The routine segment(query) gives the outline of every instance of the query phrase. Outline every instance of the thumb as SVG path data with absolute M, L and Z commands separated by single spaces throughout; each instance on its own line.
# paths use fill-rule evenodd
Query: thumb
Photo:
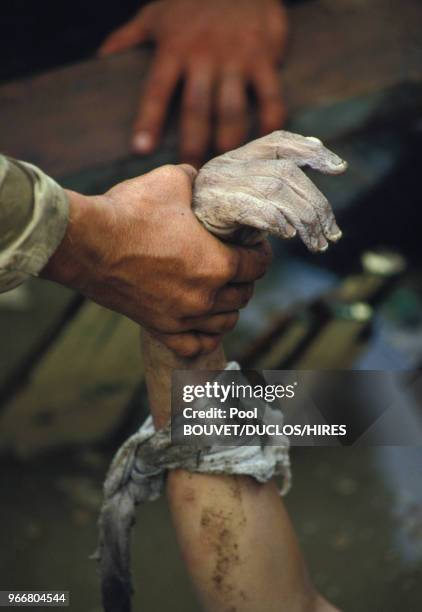
M 123 51 L 136 46 L 145 42 L 150 38 L 150 20 L 144 10 L 141 13 L 108 35 L 99 48 L 97 52 L 97 56 L 104 56 Z

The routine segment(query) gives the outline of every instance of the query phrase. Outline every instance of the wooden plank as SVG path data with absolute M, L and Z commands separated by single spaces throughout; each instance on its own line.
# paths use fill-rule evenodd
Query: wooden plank
M 285 82 L 292 109 L 354 97 L 391 86 L 402 82 L 422 79 L 422 39 L 420 33 L 422 18 L 422 3 L 417 0 L 320 0 L 300 5 L 291 12 L 292 26 L 292 43 L 285 72 Z
M 2 119 L 2 150 L 11 155 L 33 161 L 57 178 L 85 169 L 106 165 L 129 156 L 130 132 L 142 81 L 146 73 L 149 57 L 147 51 L 141 50 L 103 59 L 95 59 L 33 78 L 0 87 L 0 115 Z M 341 0 L 316 0 L 291 8 L 292 42 L 282 76 L 291 110 L 359 95 L 407 80 L 422 80 L 422 44 L 420 34 L 422 19 L 422 3 L 417 0 Z M 166 145 L 175 150 L 176 136 L 174 121 Z
M 139 327 L 133 322 L 93 303 L 87 302 L 63 330 L 33 369 L 29 380 L 5 407 L 0 416 L 0 452 L 9 452 L 24 457 L 53 449 L 102 440 L 119 425 L 134 391 L 142 378 L 142 363 L 140 350 Z

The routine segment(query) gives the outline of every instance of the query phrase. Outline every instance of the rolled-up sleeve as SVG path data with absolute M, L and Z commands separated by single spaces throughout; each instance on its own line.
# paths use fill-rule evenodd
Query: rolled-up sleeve
M 38 275 L 63 239 L 68 222 L 69 206 L 66 194 L 58 184 L 35 166 L 0 155 L 0 292 L 4 292 L 17 286 L 29 277 Z

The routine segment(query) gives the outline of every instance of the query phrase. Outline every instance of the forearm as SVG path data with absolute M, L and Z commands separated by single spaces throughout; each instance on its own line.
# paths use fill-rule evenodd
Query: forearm
M 292 526 L 274 482 L 259 484 L 249 477 L 221 476 L 194 474 L 179 470 L 169 473 L 167 491 L 173 519 L 182 553 L 203 608 L 207 612 L 226 612 L 230 611 L 255 612 L 279 612 L 284 609 L 293 612 L 306 612 L 317 609 L 317 597 L 307 576 L 304 564 Z
M 251 477 L 198 474 L 179 469 L 168 472 L 167 491 L 173 519 L 183 557 L 205 612 L 257 612 L 279 612 L 284 609 L 294 612 L 313 611 L 314 592 L 307 578 L 305 568 L 291 524 L 274 482 L 259 484 Z M 151 410 L 156 428 L 164 428 L 170 417 L 171 373 L 173 369 L 225 369 L 226 361 L 221 347 L 212 354 L 193 360 L 181 359 L 144 332 L 143 340 L 144 365 Z
M 69 206 L 67 227 L 62 239 L 44 267 L 40 274 L 42 278 L 53 281 L 86 294 L 90 293 L 88 286 L 97 276 L 100 283 L 100 270 L 104 257 L 100 256 L 102 245 L 109 235 L 110 223 L 107 215 L 102 214 L 106 205 L 99 196 L 86 196 L 70 190 L 65 190 Z M 113 245 L 108 242 L 108 246 L 111 253 Z

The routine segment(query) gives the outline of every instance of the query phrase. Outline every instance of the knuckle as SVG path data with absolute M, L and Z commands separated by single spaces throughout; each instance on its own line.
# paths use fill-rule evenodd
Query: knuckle
M 159 336 L 160 341 L 178 356 L 184 358 L 192 358 L 199 354 L 201 350 L 201 344 L 198 338 L 191 334 L 176 334 Z
M 166 175 L 166 177 L 170 177 L 175 175 L 176 174 L 177 166 L 173 164 L 163 164 L 165 165 L 160 166 L 159 170 L 161 173 Z
M 323 143 L 319 138 L 312 136 L 307 136 L 306 139 L 308 145 L 315 149 L 320 150 L 324 148 L 324 144 Z
M 207 354 L 213 352 L 217 348 L 220 343 L 221 339 L 219 335 L 208 335 L 206 336 L 202 336 L 201 341 L 201 351 L 203 354 Z
M 295 173 L 297 169 L 296 163 L 290 159 L 284 159 L 280 161 L 280 166 L 284 173 L 291 177 L 293 173 Z
M 236 274 L 239 264 L 239 260 L 238 256 L 234 250 L 230 249 L 226 254 L 226 255 L 222 261 L 221 266 L 221 278 L 223 282 L 227 282 L 233 278 Z
M 183 323 L 182 323 L 181 319 L 174 318 L 170 319 L 165 320 L 161 319 L 154 322 L 154 326 L 157 331 L 162 334 L 173 334 L 182 332 L 184 329 Z
M 329 218 L 333 218 L 333 211 L 329 202 L 327 198 L 321 194 L 321 196 L 319 199 L 318 205 L 318 209 L 322 216 Z
M 208 292 L 203 291 L 192 296 L 188 304 L 189 316 L 202 316 L 208 314 L 212 308 L 214 304 L 214 300 L 212 294 Z
M 190 190 L 191 186 L 191 180 L 187 172 L 177 165 L 170 164 L 166 164 L 159 169 L 163 174 L 163 178 L 171 182 L 175 187 L 184 188 L 188 187 Z
M 179 356 L 187 358 L 192 358 L 198 355 L 201 351 L 201 345 L 198 339 L 192 336 L 184 338 L 181 338 L 177 345 L 175 351 Z
M 318 217 L 317 212 L 313 206 L 308 204 L 305 208 L 305 205 L 301 211 L 301 212 L 300 216 L 301 220 L 304 225 L 313 227 L 314 226 L 318 223 Z
M 165 88 L 165 80 L 162 73 L 160 69 L 157 68 L 155 74 L 151 75 L 149 80 L 145 89 L 145 96 L 146 104 L 152 105 L 156 106 L 156 100 L 160 98 Z
M 228 283 L 233 277 L 236 269 L 233 265 L 230 257 L 228 258 L 224 257 L 217 262 L 215 262 L 216 265 L 211 269 L 209 273 L 206 277 L 208 281 L 213 288 L 218 290 Z
M 284 140 L 285 136 L 286 133 L 282 130 L 275 130 L 270 134 L 265 138 L 267 138 L 269 142 L 273 142 L 274 144 L 278 144 Z
M 240 123 L 244 120 L 244 116 L 243 116 L 245 108 L 242 104 L 239 104 L 234 101 L 229 102 L 220 104 L 219 112 L 220 116 L 220 121 L 231 124 L 235 123 Z
M 184 58 L 186 49 L 185 41 L 182 35 L 176 31 L 168 31 L 166 37 L 161 38 L 161 50 L 159 50 L 159 56 L 157 59 L 157 63 L 159 59 L 163 64 L 171 58 L 177 57 L 180 59 Z
M 202 116 L 206 115 L 207 106 L 206 100 L 203 96 L 187 96 L 184 100 L 182 104 L 182 111 L 188 115 L 192 116 L 193 115 L 197 115 Z

